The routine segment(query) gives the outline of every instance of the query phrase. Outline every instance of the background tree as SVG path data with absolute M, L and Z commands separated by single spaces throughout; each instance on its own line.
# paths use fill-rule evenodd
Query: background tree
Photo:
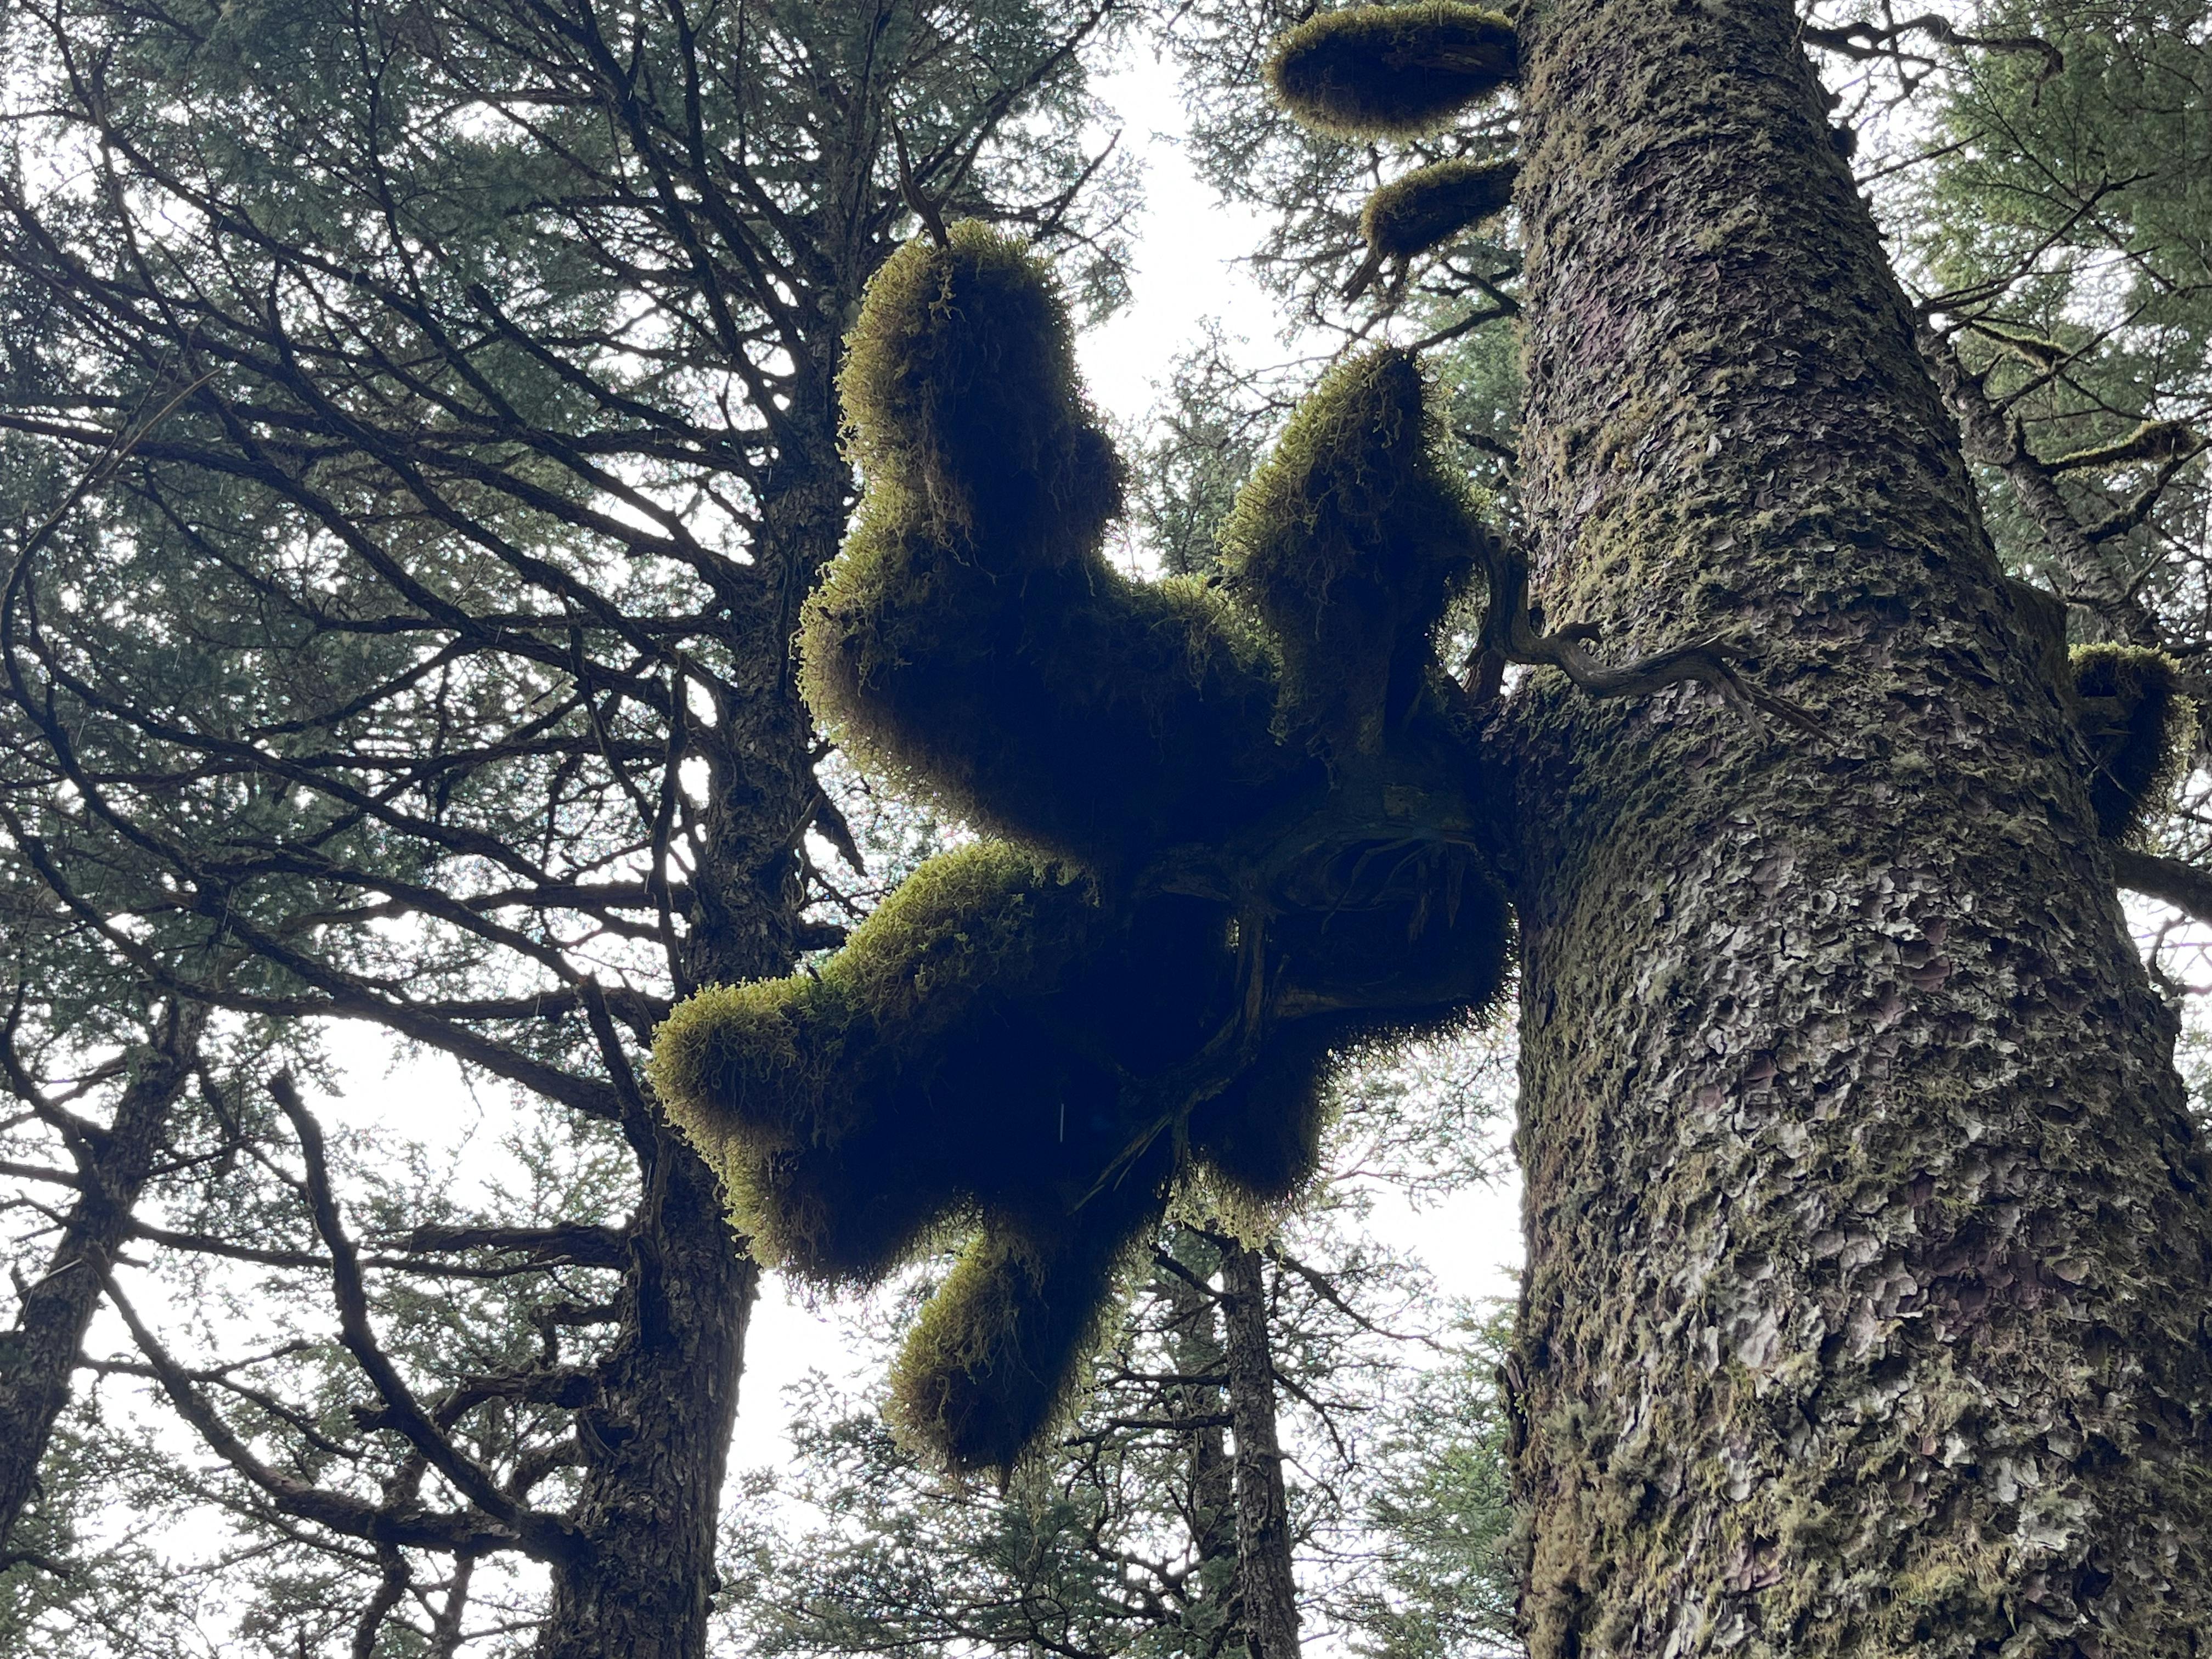
M 1253 1577 L 1239 1553 L 1239 1400 L 1228 1360 L 1229 1259 L 1241 1255 L 1261 1285 L 1267 1408 L 1279 1416 L 1289 1518 L 1281 1563 L 1297 1577 L 1293 1637 L 1362 1651 L 1488 1654 L 1512 1650 L 1510 1520 L 1494 1374 L 1501 1352 L 1495 1328 L 1437 1331 L 1443 1311 L 1419 1273 L 1357 1241 L 1364 1219 L 1356 1183 L 1300 1216 L 1261 1250 L 1213 1230 L 1178 1224 L 1165 1233 L 1120 1328 L 1097 1360 L 1081 1408 L 1052 1452 L 1018 1468 L 1006 1488 L 945 1482 L 888 1433 L 874 1403 L 817 1378 L 793 1395 L 794 1464 L 757 1475 L 761 1496 L 726 1568 L 738 1646 L 751 1653 L 810 1656 L 1017 1649 L 1071 1655 L 1254 1653 L 1282 1634 L 1276 1610 L 1255 1605 Z M 1409 1089 L 1430 1119 L 1481 1131 L 1433 1091 L 1440 1082 L 1475 1100 L 1495 1097 L 1462 1058 L 1437 1066 L 1441 1049 Z M 915 1307 L 910 1293 L 878 1308 L 871 1348 L 884 1354 Z M 1393 1111 L 1386 1087 L 1349 1093 L 1352 1123 Z M 1353 1133 L 1340 1152 L 1376 1151 L 1375 1138 Z
M 1089 302 L 1119 294 L 1114 225 L 1128 176 L 1085 139 L 1085 55 L 1117 27 L 1111 5 L 945 9 L 889 3 L 611 12 L 586 5 L 20 9 L 10 15 L 5 427 L 50 459 L 9 477 L 7 838 L 30 906 L 108 977 L 69 1000 L 27 968 L 15 1026 L 18 1094 L 52 1102 L 125 1068 L 177 1009 L 209 1008 L 241 1063 L 209 1068 L 228 1152 L 200 1160 L 206 1129 L 171 1112 L 154 1131 L 159 1218 L 130 1224 L 198 1331 L 134 1297 L 137 1358 L 223 1466 L 170 1494 L 222 1504 L 253 1541 L 240 1558 L 266 1594 L 243 1634 L 268 1646 L 526 1641 L 544 1654 L 696 1653 L 704 1641 L 718 1488 L 756 1273 L 731 1243 L 714 1182 L 650 1108 L 633 1067 L 669 999 L 702 982 L 777 971 L 838 931 L 804 913 L 841 895 L 817 864 L 850 834 L 819 785 L 785 648 L 798 602 L 842 535 L 849 495 L 833 381 L 859 290 L 922 202 L 1016 225 L 1063 249 Z M 514 1203 L 473 1213 L 419 1201 L 433 1174 L 321 1127 L 313 1065 L 335 1018 L 447 1055 L 518 1104 Z M 32 1104 L 51 1185 L 90 1185 L 55 1109 Z M 9 1390 L 10 1445 L 43 1439 L 55 1399 Z M 147 1009 L 138 1036 L 74 1024 L 76 1006 Z M 39 537 L 76 478 L 90 486 Z

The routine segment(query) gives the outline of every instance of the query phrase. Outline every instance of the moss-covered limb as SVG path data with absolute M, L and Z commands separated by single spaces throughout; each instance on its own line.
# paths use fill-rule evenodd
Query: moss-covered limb
M 2106 643 L 2082 647 L 2071 653 L 2075 711 L 2095 768 L 2089 781 L 2090 799 L 2100 834 L 2113 841 L 2130 841 L 2166 799 L 2180 775 L 2194 740 L 2194 704 L 2179 692 L 2176 665 L 2162 653 Z
M 1922 355 L 1944 398 L 1957 416 L 1967 458 L 2002 471 L 2020 504 L 2032 520 L 2054 564 L 2056 580 L 2083 611 L 2096 635 L 2152 648 L 2160 644 L 2160 628 L 2119 562 L 2105 557 L 2090 538 L 2054 470 L 2031 452 L 2021 425 L 1962 360 L 1954 338 L 1923 323 L 1917 333 Z
M 889 1270 L 938 1217 L 972 1199 L 986 1182 L 962 1155 L 969 1138 L 1001 1121 L 1040 1136 L 1061 1114 L 1075 1064 L 1035 1022 L 1036 1004 L 1061 988 L 1115 928 L 1088 880 L 995 842 L 948 854 L 925 865 L 865 922 L 819 974 L 706 990 L 685 1003 L 660 1029 L 653 1059 L 653 1083 L 671 1115 L 723 1176 L 739 1221 L 764 1257 L 818 1280 L 869 1280 Z
M 902 249 L 871 287 L 843 383 L 867 490 L 859 525 L 805 617 L 803 687 L 816 714 L 868 764 L 914 781 L 975 824 L 1112 869 L 1163 842 L 1206 837 L 1296 779 L 1304 763 L 1270 736 L 1276 672 L 1267 643 L 1219 597 L 1196 583 L 1135 584 L 1112 569 L 1100 550 L 1103 526 L 1119 499 L 1117 463 L 1091 420 L 1074 376 L 1066 318 L 1045 270 L 1014 244 L 979 226 L 962 225 L 945 248 L 919 242 Z
M 1371 194 L 1362 212 L 1361 230 L 1370 252 L 1344 290 L 1347 298 L 1357 297 L 1388 263 L 1403 263 L 1436 248 L 1506 210 L 1518 166 L 1512 162 L 1482 163 L 1452 159 L 1424 167 L 1382 186 Z
M 878 533 L 864 526 L 807 609 L 803 685 L 816 713 L 867 766 L 924 790 L 967 821 L 1110 871 L 1125 869 L 1159 844 L 1206 839 L 1311 784 L 1310 762 L 1272 735 L 1278 682 L 1268 646 L 1219 594 L 1189 579 L 1136 584 L 1097 562 L 1076 569 L 1036 573 L 1020 583 L 980 581 L 959 550 L 911 532 Z
M 1117 1273 L 1124 1259 L 1164 1215 L 1165 1150 L 1120 1183 L 1092 1198 L 1080 1211 L 1056 1217 L 993 1215 L 924 1308 L 893 1369 L 890 1413 L 896 1425 L 915 1443 L 955 1471 L 1006 1470 L 1047 1437 L 1067 1411 L 1082 1364 L 1117 1302 Z
M 2171 420 L 2143 421 L 2132 433 L 2112 442 L 2083 449 L 2045 463 L 2053 471 L 2106 467 L 2140 462 L 2166 462 L 2192 456 L 2206 447 L 2206 441 L 2188 422 Z
M 1284 106 L 1315 129 L 1352 138 L 1410 137 L 1433 131 L 1469 104 L 1510 83 L 1517 73 L 1517 44 L 1513 27 L 1502 15 L 1451 0 L 1431 0 L 1424 4 L 1357 7 L 1317 15 L 1282 36 L 1266 69 L 1267 82 Z
M 1518 211 L 1528 240 L 1522 494 L 1546 608 L 1636 647 L 1745 628 L 1824 726 L 1817 741 L 1767 744 L 1672 696 L 1624 707 L 1533 677 L 1501 709 L 1492 741 L 1514 765 L 1523 1020 L 1520 1138 L 1530 1249 L 1517 1343 L 1531 1431 L 1517 1478 L 1532 1543 L 1525 1612 L 1535 1659 L 1700 1655 L 2165 1657 L 2200 1650 L 2212 1607 L 2212 1395 L 2202 1315 L 2212 1293 L 2212 1174 L 2170 1059 L 2172 1030 L 2128 940 L 2066 725 L 1979 526 L 1953 423 L 1916 360 L 1912 319 L 1826 125 L 1788 5 L 1553 0 L 1527 12 Z
M 1079 560 L 1119 502 L 1119 466 L 1091 414 L 1077 374 L 1066 312 L 1048 271 L 1021 242 L 971 221 L 954 226 L 945 245 L 920 238 L 899 249 L 870 282 L 838 386 L 875 516 L 918 525 L 935 537 L 964 538 L 972 554 L 994 574 Z
M 1254 609 L 1279 640 L 1283 659 L 1282 729 L 1307 739 L 1338 766 L 1377 753 L 1425 690 L 1434 632 L 1453 593 L 1474 573 L 1485 537 L 1464 483 L 1438 459 L 1442 434 L 1418 365 L 1408 352 L 1385 348 L 1338 364 L 1300 407 L 1272 454 L 1247 484 L 1222 532 L 1222 570 L 1230 590 Z

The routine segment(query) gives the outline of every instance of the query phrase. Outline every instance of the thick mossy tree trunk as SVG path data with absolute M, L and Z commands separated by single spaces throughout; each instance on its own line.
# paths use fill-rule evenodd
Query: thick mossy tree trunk
M 1616 651 L 1741 627 L 1759 642 L 1763 682 L 1817 713 L 1820 734 L 1765 733 L 1685 687 L 1635 703 L 1541 695 L 1505 736 L 1522 781 L 1523 1127 L 1529 1258 L 1519 1339 L 1530 1436 L 1517 1471 L 1534 1549 L 1523 1607 L 1534 1655 L 2167 1655 L 2203 1651 L 2212 1624 L 2212 1221 L 2207 1162 L 2170 1060 L 2175 1024 L 2137 966 L 2076 770 L 2080 762 L 1977 517 L 1954 425 L 1915 350 L 1911 319 L 1823 121 L 1821 97 L 1781 0 L 1557 0 L 1523 18 L 1525 151 L 1518 196 L 1529 242 L 1525 478 L 1541 597 L 1558 622 L 1599 622 Z

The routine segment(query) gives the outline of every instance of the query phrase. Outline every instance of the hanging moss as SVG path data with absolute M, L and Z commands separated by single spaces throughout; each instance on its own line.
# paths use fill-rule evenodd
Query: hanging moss
M 1515 162 L 1484 163 L 1456 160 L 1434 163 L 1378 188 L 1370 198 L 1362 213 L 1361 229 L 1373 258 L 1406 260 L 1428 252 L 1507 209 L 1518 169 Z
M 1423 689 L 1432 633 L 1453 593 L 1473 573 L 1483 536 L 1464 484 L 1437 459 L 1441 433 L 1412 355 L 1388 347 L 1339 364 L 1297 411 L 1273 453 L 1249 482 L 1221 535 L 1224 581 L 1262 617 L 1280 641 L 1284 681 L 1279 730 L 1304 733 L 1334 761 L 1376 751 Z
M 1435 130 L 1468 105 L 1510 82 L 1517 72 L 1517 42 L 1511 23 L 1497 13 L 1449 0 L 1431 0 L 1431 3 L 1396 6 L 1364 6 L 1317 15 L 1281 36 L 1266 70 L 1267 82 L 1281 103 L 1309 127 L 1352 138 L 1413 137 Z
M 995 1218 L 970 1243 L 926 1306 L 892 1369 L 889 1415 L 908 1439 L 956 1472 L 1006 1471 L 1051 1431 L 1068 1410 L 1079 1370 L 1118 1302 L 1117 1271 L 1121 1261 L 1165 1213 L 1164 1156 L 1155 1158 L 1147 1180 L 1134 1175 L 1048 1228 Z
M 1119 502 L 1119 467 L 1075 383 L 1064 312 L 1043 268 L 994 232 L 963 224 L 945 249 L 919 242 L 900 251 L 871 286 L 842 384 L 867 490 L 857 529 L 805 614 L 802 685 L 813 712 L 866 765 L 921 787 L 969 822 L 1103 867 L 1123 864 L 1163 842 L 1212 839 L 1255 806 L 1299 787 L 1302 763 L 1269 735 L 1277 674 L 1268 643 L 1218 594 L 1194 582 L 1136 583 L 1115 572 L 1101 553 L 1103 529 Z
M 994 232 L 969 225 L 899 252 L 870 288 L 843 383 L 866 494 L 848 545 L 804 615 L 803 686 L 817 716 L 866 763 L 929 791 L 978 826 L 1005 836 L 927 863 L 813 975 L 702 992 L 659 1035 L 652 1080 L 673 1117 L 723 1175 L 737 1219 L 763 1259 L 828 1285 L 878 1279 L 929 1238 L 966 1229 L 975 1241 L 921 1316 L 895 1376 L 895 1412 L 909 1437 L 956 1468 L 1004 1468 L 1051 1431 L 1115 1292 L 1115 1268 L 1195 1165 L 1231 1197 L 1279 1203 L 1314 1170 L 1328 1073 L 1347 1046 L 1455 1019 L 1494 999 L 1511 951 L 1504 894 L 1470 837 L 1478 811 L 1462 704 L 1433 651 L 1438 620 L 1486 545 L 1462 484 L 1436 459 L 1437 431 L 1413 360 L 1386 349 L 1342 365 L 1325 380 L 1243 495 L 1225 538 L 1223 584 L 1132 582 L 1107 564 L 1101 538 L 1120 498 L 1120 468 L 1081 398 L 1060 306 L 1041 265 Z
M 2194 708 L 2177 690 L 2175 664 L 2156 651 L 2112 645 L 2094 645 L 2074 649 L 2070 659 L 2081 708 L 2081 723 L 2094 759 L 2089 791 L 2100 833 L 2110 839 L 2127 841 L 2139 834 L 2149 815 L 2161 807 L 2180 774 L 2194 734 Z

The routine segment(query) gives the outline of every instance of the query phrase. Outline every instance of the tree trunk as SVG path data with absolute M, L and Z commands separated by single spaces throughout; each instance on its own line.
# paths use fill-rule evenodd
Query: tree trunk
M 1214 1633 L 1237 1614 L 1237 1539 L 1235 1468 L 1221 1423 L 1225 1414 L 1225 1354 L 1220 1322 L 1220 1300 L 1199 1281 L 1210 1274 L 1219 1251 L 1212 1235 L 1182 1228 L 1176 1234 L 1176 1259 L 1193 1270 L 1190 1277 L 1164 1272 L 1155 1281 L 1171 1313 L 1166 1346 L 1175 1370 L 1199 1380 L 1173 1385 L 1167 1400 L 1170 1414 L 1195 1425 L 1181 1437 L 1187 1459 L 1185 1510 L 1194 1565 L 1186 1585 L 1190 1597 L 1181 1613 L 1187 1651 L 1215 1652 Z
M 1275 1387 L 1263 1261 L 1259 1253 L 1231 1237 L 1222 1242 L 1225 1367 L 1234 1448 L 1239 1598 L 1249 1659 L 1297 1659 L 1299 1615 L 1275 1409 Z
M 0 1565 L 10 1559 L 6 1547 L 37 1485 L 38 1468 L 55 1422 L 66 1404 L 82 1341 L 101 1297 L 102 1276 L 125 1237 L 158 1151 L 171 1110 L 191 1077 L 206 1011 L 198 1004 L 173 1006 L 157 1039 L 143 1053 L 104 1133 L 87 1136 L 78 1155 L 78 1196 L 64 1222 L 61 1238 L 40 1275 L 21 1291 L 15 1324 L 0 1349 Z
M 601 1401 L 578 1419 L 586 1452 L 586 1486 L 573 1519 L 593 1546 L 580 1559 L 556 1569 L 552 1604 L 537 1649 L 542 1659 L 692 1659 L 705 1652 L 714 1583 L 714 1560 L 720 1498 L 758 1270 L 732 1236 L 718 1182 L 680 1135 L 662 1127 L 652 1156 L 645 1223 L 633 1241 L 635 1264 L 626 1278 L 623 1335 L 604 1371 Z
M 627 1126 L 647 1184 L 624 1285 L 622 1336 L 602 1370 L 601 1401 L 579 1418 L 586 1475 L 574 1519 L 593 1548 L 556 1569 L 552 1604 L 538 1644 L 538 1659 L 697 1659 L 706 1651 L 713 1598 L 719 1504 L 759 1271 L 730 1227 L 719 1181 L 685 1139 L 657 1117 Z M 789 463 L 790 489 L 763 505 L 763 568 L 778 582 L 756 611 L 732 619 L 726 672 L 736 693 L 689 744 L 707 761 L 707 802 L 682 967 L 690 987 L 780 975 L 792 969 L 802 894 L 796 851 L 817 802 L 808 722 L 791 671 L 789 647 L 799 602 L 842 537 L 847 477 L 825 434 L 811 470 Z M 826 435 L 836 428 L 826 403 L 818 425 Z
M 2209 1167 L 2170 1060 L 2175 1020 L 2152 994 L 2125 932 L 2066 732 L 1977 517 L 1954 428 L 1915 350 L 1912 321 L 1824 123 L 1820 94 L 1781 0 L 1564 0 L 1525 14 L 1522 210 L 1528 239 L 1524 485 L 1546 609 L 1559 622 L 1601 622 L 1614 652 L 1740 627 L 1758 642 L 1761 679 L 1818 715 L 1819 733 L 1765 732 L 1687 687 L 1637 702 L 1595 702 L 1540 684 L 1501 738 L 1519 776 L 1527 1269 L 1518 1341 L 1530 1437 L 1516 1470 L 1533 1549 L 1522 1609 L 1535 1659 L 1595 1655 L 2166 1655 L 2203 1651 L 2212 1621 Z

